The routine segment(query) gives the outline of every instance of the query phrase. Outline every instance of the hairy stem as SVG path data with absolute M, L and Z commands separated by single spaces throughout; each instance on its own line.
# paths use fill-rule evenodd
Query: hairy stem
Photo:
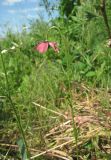
M 71 109 L 72 119 L 72 121 L 73 133 L 75 140 L 76 148 L 77 160 L 78 160 L 79 156 L 78 145 L 78 130 L 74 119 L 75 115 L 74 117 L 74 111 L 72 102 L 70 98 L 72 97 L 69 97 L 68 98 L 69 104 Z M 71 94 L 69 95 L 71 96 Z
M 6 69 L 5 64 L 2 53 L 1 55 L 1 59 L 4 71 L 5 75 L 6 82 L 7 92 L 7 97 L 13 110 L 15 114 L 17 123 L 19 128 L 19 132 L 20 131 L 25 145 L 27 153 L 28 159 L 29 160 L 29 154 L 30 156 L 28 149 L 27 142 L 26 141 L 24 132 L 21 124 L 20 119 L 17 112 L 16 108 L 12 100 L 10 90 L 10 89 L 9 85 L 10 87 L 9 83 Z

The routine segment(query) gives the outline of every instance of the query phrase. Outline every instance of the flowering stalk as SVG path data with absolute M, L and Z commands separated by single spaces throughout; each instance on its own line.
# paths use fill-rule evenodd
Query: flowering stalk
M 19 132 L 20 131 L 25 145 L 26 149 L 27 157 L 28 159 L 27 160 L 31 159 L 28 157 L 30 157 L 29 154 L 30 156 L 28 149 L 27 142 L 26 141 L 24 132 L 21 124 L 20 119 L 17 112 L 16 108 L 12 100 L 10 90 L 8 78 L 6 69 L 5 64 L 2 53 L 1 55 L 1 59 L 4 71 L 5 75 L 6 82 L 7 92 L 7 97 L 10 103 L 15 114 L 17 123 L 19 128 Z
M 50 30 L 55 29 L 58 31 L 59 31 L 60 35 L 59 33 L 60 37 L 60 42 L 61 40 L 61 36 L 62 38 L 60 31 L 58 27 L 54 26 L 53 26 L 49 28 L 46 35 L 46 40 L 38 43 L 35 47 L 35 48 L 38 52 L 43 54 L 44 53 L 48 50 L 49 46 L 50 47 L 56 52 L 59 52 L 59 49 L 57 43 L 52 41 L 48 41 L 48 34 Z

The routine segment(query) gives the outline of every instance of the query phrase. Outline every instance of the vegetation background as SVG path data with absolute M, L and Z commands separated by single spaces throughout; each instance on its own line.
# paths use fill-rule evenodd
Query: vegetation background
M 58 9 L 59 16 L 49 22 L 40 19 L 30 23 L 30 29 L 28 33 L 24 27 L 21 33 L 13 33 L 13 31 L 9 29 L 5 37 L 0 40 L 0 113 L 0 158 L 5 160 L 20 159 L 24 160 L 28 159 L 47 160 L 45 159 L 86 160 L 111 160 L 111 76 L 111 4 L 110 0 L 59 0 L 57 4 L 50 1 L 42 0 L 43 4 L 46 8 L 50 16 L 54 9 Z M 59 53 L 55 53 L 50 47 L 46 54 L 41 54 L 34 49 L 37 43 L 45 40 L 58 42 Z

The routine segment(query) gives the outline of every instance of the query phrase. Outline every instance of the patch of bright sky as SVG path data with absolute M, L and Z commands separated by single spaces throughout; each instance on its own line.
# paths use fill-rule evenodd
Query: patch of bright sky
M 44 7 L 39 5 L 41 1 L 42 0 L 0 0 L 0 35 L 3 35 L 3 33 L 7 28 L 11 28 L 15 31 L 20 30 L 23 24 L 28 25 L 29 21 L 29 20 L 41 18 L 39 17 L 41 16 L 47 21 L 49 17 L 48 16 L 47 12 L 46 12 Z M 57 12 L 54 12 L 53 15 L 53 17 L 57 16 Z

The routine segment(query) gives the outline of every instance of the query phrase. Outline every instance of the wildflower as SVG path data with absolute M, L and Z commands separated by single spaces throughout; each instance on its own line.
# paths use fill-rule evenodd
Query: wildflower
M 10 49 L 14 50 L 15 48 L 15 46 L 12 46 Z
M 1 54 L 3 54 L 7 52 L 8 50 L 5 49 L 1 51 Z
M 56 42 L 52 42 L 44 41 L 45 42 L 40 42 L 40 43 L 36 45 L 35 49 L 41 53 L 45 53 L 48 49 L 49 45 L 52 49 L 53 47 L 53 49 L 55 52 L 59 52 L 59 50 Z

